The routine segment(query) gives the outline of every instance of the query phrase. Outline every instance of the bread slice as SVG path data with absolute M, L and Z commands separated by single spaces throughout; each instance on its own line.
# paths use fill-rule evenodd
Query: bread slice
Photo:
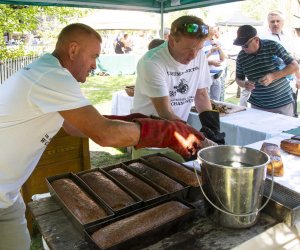
M 281 156 L 280 149 L 278 145 L 271 143 L 264 142 L 262 145 L 261 150 L 262 151 L 269 155 L 271 161 L 267 166 L 267 173 L 270 175 L 272 175 L 272 164 L 274 168 L 274 176 L 283 176 L 284 172 L 283 162 Z

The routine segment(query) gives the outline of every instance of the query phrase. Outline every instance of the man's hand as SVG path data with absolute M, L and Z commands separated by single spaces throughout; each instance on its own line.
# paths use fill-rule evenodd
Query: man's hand
M 255 83 L 251 81 L 245 81 L 245 86 L 244 84 L 245 89 L 251 92 L 254 88 L 255 90 Z
M 201 133 L 190 126 L 185 124 L 180 121 L 156 120 L 148 118 L 139 118 L 132 121 L 137 122 L 141 127 L 141 133 L 140 138 L 138 144 L 134 147 L 137 149 L 148 147 L 155 147 L 164 148 L 169 147 L 182 156 L 187 159 L 196 154 L 199 149 L 204 147 L 208 145 L 205 136 Z
M 258 80 L 258 81 L 261 85 L 266 86 L 270 85 L 275 79 L 274 75 L 271 73 L 269 73 L 267 74 Z

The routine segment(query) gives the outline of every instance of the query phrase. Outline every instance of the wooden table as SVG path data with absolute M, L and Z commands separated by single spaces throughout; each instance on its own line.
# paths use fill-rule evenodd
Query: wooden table
M 275 219 L 265 213 L 261 213 L 258 223 L 250 229 L 228 229 L 219 227 L 208 218 L 202 215 L 200 215 L 186 228 L 179 232 L 161 240 L 155 244 L 144 249 L 150 250 L 171 249 L 175 250 L 190 249 L 217 249 L 221 250 L 234 248 L 273 227 L 279 224 Z M 78 232 L 65 214 L 52 197 L 45 198 L 35 201 L 29 203 L 29 207 L 43 237 L 50 249 L 77 250 L 85 250 L 89 249 L 87 243 L 82 235 Z M 198 207 L 203 206 L 204 202 L 198 202 Z

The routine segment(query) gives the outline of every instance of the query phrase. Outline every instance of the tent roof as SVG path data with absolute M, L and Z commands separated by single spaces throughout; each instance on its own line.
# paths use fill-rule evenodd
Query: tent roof
M 47 6 L 66 6 L 73 7 L 96 8 L 103 9 L 126 10 L 146 11 L 148 12 L 165 13 L 179 10 L 188 9 L 202 7 L 238 1 L 243 1 L 241 0 L 84 0 L 39 0 L 35 1 L 29 0 L 5 0 L 0 2 L 2 4 L 28 5 Z M 163 3 L 163 9 L 161 9 L 161 3 Z
M 246 25 L 259 26 L 263 25 L 263 21 L 258 21 L 254 19 L 248 17 L 244 15 L 239 11 L 240 12 L 235 12 L 230 18 L 224 21 L 218 22 L 217 21 L 216 25 L 231 26 L 239 26 Z

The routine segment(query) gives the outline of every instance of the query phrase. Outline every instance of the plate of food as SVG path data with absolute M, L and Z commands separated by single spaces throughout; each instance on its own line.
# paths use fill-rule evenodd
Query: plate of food
M 242 106 L 240 106 L 230 103 L 223 102 L 211 100 L 212 108 L 214 110 L 218 111 L 220 114 L 220 116 L 225 116 L 225 115 L 241 111 L 246 110 L 246 107 Z M 193 112 L 197 112 L 196 108 L 193 106 L 191 110 Z

